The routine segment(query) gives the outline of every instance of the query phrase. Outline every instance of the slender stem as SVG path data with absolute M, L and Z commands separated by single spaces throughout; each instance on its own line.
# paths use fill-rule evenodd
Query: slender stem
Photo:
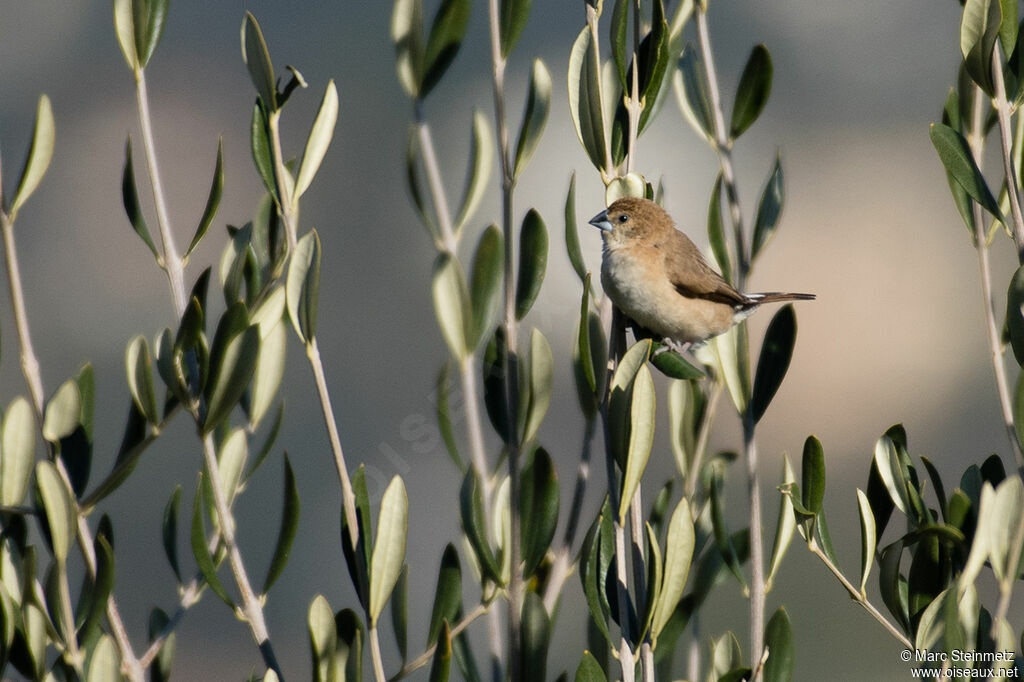
M 707 402 L 698 431 L 698 437 L 696 441 L 693 455 L 686 476 L 684 494 L 691 505 L 691 510 L 696 510 L 699 504 L 695 498 L 700 469 L 704 456 L 706 452 L 712 426 L 720 397 L 723 391 L 723 384 L 713 381 L 710 395 Z M 692 515 L 697 515 L 693 511 Z
M 996 321 L 995 303 L 993 295 L 991 269 L 982 209 L 976 201 L 970 201 L 975 232 L 974 236 L 975 246 L 978 255 L 987 332 L 990 353 L 1005 431 L 1019 467 L 1024 463 L 1024 455 L 1016 433 L 1013 406 L 1003 358 L 1003 343 L 1000 330 Z M 981 166 L 984 146 L 984 121 L 986 100 L 980 88 L 974 85 L 974 101 L 971 125 L 968 135 L 969 144 L 976 163 Z M 1008 180 L 1008 187 L 1013 183 Z
M 742 213 L 740 206 L 738 189 L 732 160 L 731 143 L 726 130 L 719 86 L 711 48 L 706 16 L 706 5 L 699 3 L 695 14 L 698 33 L 698 39 L 704 64 L 714 122 L 714 138 L 716 150 L 719 156 L 722 176 L 734 232 L 737 258 L 736 286 L 740 291 L 744 289 L 750 266 L 750 262 L 745 240 Z
M 449 205 L 445 193 L 429 124 L 425 121 L 421 101 L 417 99 L 415 109 L 417 133 L 423 156 L 423 162 L 427 177 L 428 184 L 441 233 L 441 244 L 438 246 L 454 256 L 457 248 L 457 241 L 454 234 Z
M 436 643 L 429 647 L 419 656 L 408 663 L 397 673 L 390 680 L 390 682 L 396 682 L 429 663 L 433 656 L 437 645 Z M 458 635 L 475 620 L 482 615 L 489 612 L 493 601 L 479 604 L 456 624 L 450 631 L 450 637 L 453 639 Z
M 644 553 L 646 542 L 642 504 L 641 486 L 639 483 L 630 504 L 630 512 L 631 544 L 633 579 L 636 609 L 636 613 L 646 613 L 650 606 L 646 602 L 647 591 L 646 578 L 648 557 Z M 640 643 L 640 652 L 642 676 L 645 682 L 655 682 L 655 671 L 653 655 L 649 636 Z
M 690 626 L 691 632 L 687 652 L 687 667 L 688 679 L 693 680 L 698 680 L 700 676 L 700 664 L 701 660 L 700 643 L 701 630 L 700 625 L 700 614 L 699 610 L 695 610 L 690 621 Z
M 869 601 L 842 573 L 828 558 L 817 545 L 816 541 L 812 540 L 809 544 L 810 551 L 818 557 L 840 582 L 852 598 L 856 602 L 866 610 L 896 638 L 906 649 L 913 649 L 913 643 L 875 607 Z
M 996 91 L 995 104 L 1000 133 L 1003 162 L 1013 225 L 1012 230 L 1020 261 L 1024 264 L 1024 216 L 1022 216 L 1019 181 L 1012 157 L 1012 147 L 1013 139 L 1010 124 L 1011 111 L 1006 95 L 1000 49 L 998 43 L 993 51 L 992 60 L 993 79 Z
M 202 592 L 202 586 L 197 575 L 181 592 L 178 608 L 158 635 L 154 638 L 149 647 L 139 659 L 139 663 L 144 669 L 149 667 L 158 655 L 169 637 L 174 631 L 188 609 L 200 600 Z M 219 534 L 213 539 L 219 543 Z
M 359 533 L 354 494 L 348 474 L 337 425 L 334 415 L 317 341 L 315 337 L 306 345 L 306 353 L 313 372 L 325 423 L 327 429 L 337 471 L 342 487 L 344 511 L 353 547 L 358 545 Z
M 764 571 L 764 550 L 763 546 L 759 472 L 757 466 L 757 452 L 754 437 L 754 424 L 749 409 L 744 417 L 744 452 L 748 467 L 748 491 L 750 498 L 750 551 L 751 573 L 750 614 L 750 635 L 752 667 L 755 671 L 754 682 L 760 678 L 758 662 L 762 659 L 764 628 L 765 602 L 766 597 Z
M 621 624 L 621 635 L 619 647 L 619 658 L 622 676 L 622 682 L 635 682 L 635 657 L 631 645 L 632 636 L 629 617 L 629 602 L 626 567 L 626 552 L 625 531 L 617 517 L 614 523 L 616 570 L 616 591 Z
M 268 668 L 274 670 L 283 681 L 283 674 L 274 654 L 261 604 L 252 587 L 235 537 L 234 519 L 220 481 L 218 461 L 212 435 L 207 433 L 202 439 L 204 457 L 210 480 L 214 503 L 224 544 L 231 569 L 242 600 L 241 611 L 248 623 Z
M 244 616 L 257 643 L 267 667 L 274 670 L 282 680 L 283 675 L 272 648 L 261 604 L 251 586 L 234 534 L 234 520 L 218 475 L 218 464 L 212 435 L 201 436 L 205 463 L 209 474 L 215 509 L 228 558 L 242 601 L 241 612 Z M 186 297 L 181 260 L 178 254 L 171 229 L 159 173 L 144 74 L 143 70 L 136 70 L 138 107 L 150 177 L 162 240 L 164 266 L 167 272 L 177 317 L 181 317 L 186 307 Z M 193 418 L 199 426 L 199 408 L 198 403 L 192 409 Z
M 144 70 L 138 69 L 135 73 L 137 86 L 136 91 L 140 122 L 158 222 L 162 243 L 163 266 L 169 279 L 176 314 L 180 318 L 186 307 L 186 293 L 184 285 L 182 262 L 175 245 L 166 202 L 160 178 L 154 139 Z
M 42 428 L 44 413 L 44 392 L 40 367 L 32 342 L 13 230 L 13 224 L 6 212 L 0 209 L 0 229 L 2 233 L 10 294 L 20 348 L 22 371 L 30 393 L 36 416 L 37 425 Z M 124 671 L 133 682 L 142 682 L 143 674 L 129 640 L 112 592 L 108 597 L 106 610 L 121 658 Z M 76 502 L 76 515 L 78 522 L 79 547 L 85 559 L 88 571 L 93 578 L 96 574 L 96 563 L 93 551 L 94 541 L 86 520 Z M 55 456 L 54 461 L 61 476 L 70 489 L 70 478 L 62 459 Z
M 290 251 L 294 248 L 297 242 L 297 220 L 298 206 L 293 204 L 290 188 L 292 184 L 288 182 L 288 172 L 284 161 L 280 136 L 280 111 L 270 112 L 268 119 L 268 125 L 270 133 L 274 166 L 275 182 L 280 203 L 281 213 L 287 235 Z
M 375 625 L 369 629 L 369 641 L 375 682 L 386 682 L 386 677 L 384 673 L 378 633 Z
M 32 343 L 22 286 L 22 282 L 13 231 L 13 225 L 5 211 L 0 210 L 0 229 L 2 229 L 9 288 L 19 341 L 22 371 L 28 387 L 39 425 L 41 426 L 44 408 L 44 392 L 39 363 Z
M 61 628 L 66 649 L 65 658 L 77 672 L 82 673 L 84 658 L 78 646 L 74 615 L 72 607 L 66 567 L 65 562 L 58 562 L 57 569 Z
M 561 546 L 556 552 L 543 597 L 545 608 L 549 614 L 553 614 L 559 599 L 563 585 L 569 574 L 572 558 L 572 550 L 581 517 L 583 500 L 589 476 L 592 451 L 592 442 L 596 429 L 596 420 L 590 416 L 586 421 L 582 448 L 570 510 L 570 514 Z
M 505 357 L 505 414 L 509 438 L 507 443 L 508 457 L 510 520 L 510 578 L 508 588 L 507 634 L 509 651 L 508 661 L 509 679 L 513 682 L 522 682 L 520 653 L 521 607 L 523 596 L 523 579 L 521 563 L 521 525 L 519 504 L 520 490 L 521 445 L 518 432 L 518 347 L 514 273 L 515 251 L 513 216 L 513 194 L 515 186 L 506 117 L 504 83 L 506 60 L 501 53 L 498 0 L 489 0 L 489 19 L 493 73 L 493 93 L 498 136 L 498 146 L 502 177 L 502 223 L 504 242 L 504 326 L 507 351 Z

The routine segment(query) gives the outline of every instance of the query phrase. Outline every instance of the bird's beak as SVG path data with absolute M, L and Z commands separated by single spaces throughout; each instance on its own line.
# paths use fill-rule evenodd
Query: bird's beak
M 611 233 L 613 229 L 611 222 L 607 219 L 607 210 L 604 210 L 592 218 L 588 223 L 603 231 Z

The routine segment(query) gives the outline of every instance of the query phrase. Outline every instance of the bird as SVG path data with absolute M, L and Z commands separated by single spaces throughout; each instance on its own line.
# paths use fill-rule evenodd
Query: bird
M 677 229 L 670 215 L 656 202 L 641 198 L 627 197 L 618 199 L 588 222 L 602 231 L 603 245 L 601 280 L 604 290 L 616 307 L 637 325 L 681 350 L 695 350 L 712 338 L 726 332 L 765 303 L 816 299 L 815 294 L 776 292 L 740 293 L 708 264 L 695 244 L 682 232 Z

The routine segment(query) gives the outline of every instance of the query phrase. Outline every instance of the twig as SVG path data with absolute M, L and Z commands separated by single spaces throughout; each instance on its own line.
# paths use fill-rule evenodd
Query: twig
M 708 31 L 706 15 L 707 9 L 705 3 L 697 3 L 697 10 L 695 14 L 699 43 L 702 54 L 714 122 L 714 138 L 716 150 L 719 156 L 722 175 L 734 230 L 737 260 L 736 285 L 739 290 L 743 291 L 750 266 L 749 256 L 744 235 L 743 220 L 735 174 L 732 161 L 731 146 L 725 127 L 724 114 Z
M 356 511 L 354 493 L 348 473 L 337 425 L 324 372 L 322 361 L 315 336 L 306 347 L 306 353 L 312 369 L 324 420 L 328 433 L 336 468 L 342 488 L 343 505 L 353 549 L 358 545 L 359 531 L 358 519 Z
M 209 473 L 215 508 L 229 561 L 242 601 L 241 611 L 247 621 L 267 667 L 275 671 L 283 681 L 283 675 L 272 648 L 261 604 L 251 586 L 234 534 L 234 521 L 219 479 L 217 458 L 212 436 L 208 434 L 201 437 L 204 459 Z M 186 297 L 181 261 L 177 251 L 168 218 L 166 204 L 159 175 L 144 73 L 142 69 L 136 69 L 137 96 L 140 120 L 150 176 L 162 239 L 164 267 L 167 273 L 176 314 L 179 319 L 185 311 Z M 199 419 L 199 405 L 197 400 L 190 410 L 198 427 L 201 423 Z
M 437 643 L 429 647 L 419 656 L 408 663 L 390 679 L 390 682 L 396 682 L 429 663 L 433 657 Z M 450 638 L 454 639 L 458 635 L 475 620 L 482 615 L 491 611 L 491 606 L 494 601 L 479 604 L 459 621 L 455 626 L 450 629 Z
M 286 180 L 288 173 L 283 156 L 280 135 L 280 110 L 269 113 L 268 124 L 270 133 L 274 167 L 275 184 L 277 188 L 282 218 L 285 226 L 289 247 L 289 251 L 293 250 L 297 242 L 297 207 L 292 205 L 292 199 L 289 189 L 290 185 Z
M 386 678 L 384 674 L 382 657 L 381 656 L 380 645 L 377 627 L 372 625 L 369 630 L 369 639 L 372 665 L 376 682 L 386 682 Z
M 1007 190 L 1013 224 L 1012 229 L 1013 236 L 1018 252 L 1018 259 L 1024 263 L 1024 217 L 1021 210 L 1020 190 L 1012 156 L 1012 134 L 1010 128 L 1011 111 L 1006 96 L 1003 71 L 1001 60 L 1001 51 L 997 42 L 992 55 L 992 74 L 996 92 L 994 100 L 1000 132 L 1000 138 Z
M 521 609 L 523 594 L 523 579 L 521 563 L 520 476 L 521 445 L 519 441 L 517 408 L 519 402 L 518 369 L 518 349 L 514 270 L 515 250 L 513 215 L 513 194 L 515 183 L 510 152 L 509 133 L 506 117 L 504 83 L 506 61 L 501 52 L 498 0 L 489 0 L 489 18 L 494 100 L 498 147 L 502 178 L 502 228 L 504 240 L 504 324 L 506 347 L 504 362 L 506 395 L 505 399 L 509 484 L 510 528 L 510 576 L 508 588 L 508 667 L 510 682 L 521 682 L 522 678 L 520 649 Z
M 723 390 L 723 385 L 717 381 L 711 380 L 711 392 L 706 403 L 692 457 L 686 476 L 684 491 L 684 495 L 690 502 L 692 515 L 696 521 L 696 510 L 700 507 L 696 498 L 696 489 L 699 477 L 700 468 L 709 441 L 711 429 L 719 400 Z
M 152 127 L 144 69 L 135 69 L 136 83 L 136 92 L 140 125 L 142 131 L 145 151 L 163 250 L 163 267 L 168 277 L 176 313 L 179 319 L 187 304 L 183 275 L 183 266 L 175 245 L 166 203 L 159 174 L 158 164 Z
M 751 564 L 750 619 L 750 640 L 752 667 L 757 668 L 757 664 L 761 659 L 764 645 L 765 587 L 763 558 L 764 554 L 763 543 L 759 472 L 757 466 L 757 451 L 754 436 L 754 423 L 749 407 L 744 418 L 744 453 L 748 468 L 748 493 L 750 497 L 750 560 Z M 755 671 L 754 682 L 760 678 L 759 672 Z
M 441 242 L 438 246 L 454 256 L 457 248 L 457 241 L 454 234 L 448 201 L 445 194 L 430 127 L 424 116 L 421 100 L 416 100 L 415 113 L 417 134 L 419 139 L 419 144 L 423 154 L 423 162 L 434 208 L 438 218 L 438 223 L 441 234 Z
M 974 228 L 975 247 L 978 255 L 987 332 L 990 353 L 1003 420 L 1004 428 L 1019 467 L 1024 463 L 1024 453 L 1018 440 L 1014 424 L 1013 405 L 1003 359 L 1003 344 L 1000 332 L 996 322 L 990 263 L 982 210 L 980 205 L 972 200 L 971 205 Z M 974 86 L 974 98 L 971 127 L 968 136 L 969 144 L 976 163 L 981 166 L 984 146 L 983 131 L 986 99 L 980 88 Z M 1008 186 L 1015 184 L 1008 176 L 1007 181 Z
M 809 544 L 810 551 L 818 557 L 840 582 L 854 600 L 866 610 L 881 624 L 907 649 L 913 650 L 913 643 L 893 624 L 863 595 L 858 590 L 827 557 L 818 546 L 813 538 Z
M 0 229 L 3 237 L 9 289 L 20 346 L 22 371 L 31 396 L 36 416 L 37 427 L 41 430 L 44 417 L 44 391 L 39 363 L 34 351 L 24 299 L 22 283 L 13 230 L 13 224 L 5 211 L 0 208 Z M 133 682 L 143 682 L 143 671 L 136 658 L 112 592 L 107 599 L 106 612 L 122 661 L 122 669 Z M 79 548 L 83 555 L 90 576 L 96 578 L 96 561 L 93 552 L 94 540 L 86 520 L 82 515 L 76 499 L 75 507 Z M 63 461 L 59 456 L 52 458 L 61 477 L 70 488 L 70 479 Z

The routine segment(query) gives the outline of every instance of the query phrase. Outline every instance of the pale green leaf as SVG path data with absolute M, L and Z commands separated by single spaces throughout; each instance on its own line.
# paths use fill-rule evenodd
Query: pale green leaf
M 80 423 L 81 407 L 81 395 L 77 382 L 70 378 L 62 384 L 50 400 L 46 404 L 42 431 L 43 437 L 48 441 L 56 443 L 62 438 L 71 434 Z
M 75 502 L 72 492 L 54 464 L 46 459 L 36 464 L 36 482 L 46 514 L 54 555 L 59 564 L 64 565 L 76 537 L 77 527 L 77 515 Z
M 53 154 L 55 138 L 55 124 L 51 104 L 47 95 L 43 94 L 39 98 L 32 139 L 27 158 L 8 212 L 13 222 L 19 209 L 39 185 L 47 170 Z
M 541 59 L 534 59 L 526 108 L 520 130 L 517 144 L 513 169 L 513 178 L 518 177 L 536 148 L 544 129 L 550 108 L 551 92 L 552 84 L 550 74 Z
M 27 399 L 19 395 L 9 405 L 3 417 L 1 432 L 2 440 L 0 459 L 0 504 L 7 506 L 20 506 L 24 500 L 33 467 L 36 436 L 36 425 L 33 410 Z
M 377 530 L 370 566 L 370 588 L 369 613 L 370 627 L 375 627 L 379 616 L 392 591 L 404 564 L 408 525 L 408 500 L 405 487 L 401 477 L 396 475 L 385 491 L 382 498 Z
M 307 140 L 304 153 L 299 168 L 292 197 L 293 209 L 297 207 L 299 199 L 309 187 L 321 164 L 333 137 L 335 126 L 337 121 L 339 105 L 336 87 L 332 78 L 328 83 L 318 112 Z
M 315 336 L 317 317 L 321 257 L 321 247 L 317 231 L 313 229 L 299 240 L 290 259 L 286 283 L 286 299 L 289 316 L 298 335 L 307 345 L 311 343 Z
M 653 444 L 655 420 L 655 394 L 653 380 L 645 364 L 638 368 L 632 387 L 632 398 L 630 410 L 630 427 L 625 471 L 618 515 L 621 523 L 624 519 L 647 464 Z

